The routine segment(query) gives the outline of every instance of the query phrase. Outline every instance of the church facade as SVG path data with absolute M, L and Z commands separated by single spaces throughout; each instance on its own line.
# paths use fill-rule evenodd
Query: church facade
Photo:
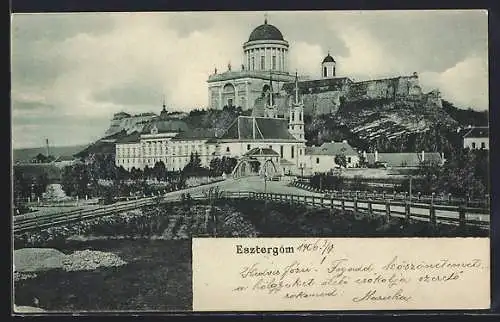
M 255 28 L 250 35 L 248 40 L 243 45 L 242 64 L 236 71 L 229 63 L 227 71 L 220 73 L 216 69 L 207 81 L 208 85 L 208 107 L 214 109 L 221 109 L 225 106 L 240 106 L 244 110 L 252 109 L 255 101 L 265 93 L 272 90 L 278 90 L 282 88 L 283 84 L 294 81 L 294 76 L 289 73 L 289 60 L 288 56 L 289 44 L 284 38 L 280 30 L 274 26 L 268 23 L 266 18 L 263 24 Z M 270 88 L 270 83 L 276 88 Z

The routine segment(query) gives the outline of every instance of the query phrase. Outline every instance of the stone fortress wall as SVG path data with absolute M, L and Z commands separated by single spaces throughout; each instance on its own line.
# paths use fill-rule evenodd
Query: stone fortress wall
M 105 131 L 105 136 L 110 136 L 120 132 L 124 130 L 128 133 L 131 133 L 135 131 L 141 131 L 144 126 L 158 116 L 153 113 L 146 113 L 135 115 L 129 115 L 131 114 L 120 112 L 122 113 L 116 113 L 110 123 L 109 128 Z
M 342 101 L 349 102 L 359 102 L 365 100 L 383 99 L 416 101 L 423 105 L 430 104 L 441 107 L 441 95 L 437 89 L 427 93 L 423 93 L 419 81 L 418 73 L 414 73 L 409 76 L 400 76 L 396 77 L 355 82 L 345 77 L 340 77 L 303 81 L 299 82 L 299 92 L 304 102 L 304 113 L 311 115 L 319 115 L 323 114 L 336 113 L 339 108 Z M 288 83 L 283 86 L 282 93 L 287 96 L 288 100 L 293 99 L 294 95 L 294 84 Z

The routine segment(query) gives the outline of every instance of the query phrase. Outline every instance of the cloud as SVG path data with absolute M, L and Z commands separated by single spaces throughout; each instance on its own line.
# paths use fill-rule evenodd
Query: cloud
M 317 44 L 312 44 L 305 42 L 297 42 L 299 43 L 294 43 L 293 47 L 290 49 L 289 54 L 290 65 L 293 66 L 298 70 L 299 74 L 303 74 L 308 75 L 313 78 L 316 78 L 321 75 L 321 63 L 325 55 L 325 54 L 321 46 Z
M 488 94 L 488 68 L 486 59 L 476 56 L 471 56 L 441 73 L 429 72 L 425 72 L 420 75 L 421 82 L 428 90 L 432 87 L 440 90 L 444 99 L 451 101 L 461 108 L 472 108 L 478 110 L 487 110 L 489 105 Z

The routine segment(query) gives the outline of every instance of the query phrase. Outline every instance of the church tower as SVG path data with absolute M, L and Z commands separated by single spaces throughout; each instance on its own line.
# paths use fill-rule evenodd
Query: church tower
M 168 113 L 166 109 L 165 97 L 163 95 L 162 111 L 160 113 L 160 119 L 167 119 L 168 117 Z
M 293 136 L 298 140 L 305 141 L 304 134 L 304 112 L 303 114 L 304 107 L 303 100 L 299 101 L 299 97 L 298 76 L 296 72 L 295 81 L 295 93 L 294 102 L 291 104 L 289 112 L 290 113 L 289 118 L 289 133 Z
M 278 114 L 278 109 L 273 97 L 273 95 L 272 74 L 270 72 L 270 78 L 269 87 L 268 98 L 265 104 L 265 117 L 270 118 L 277 118 Z
M 328 54 L 324 59 L 321 65 L 321 75 L 323 79 L 328 78 L 332 78 L 336 76 L 336 63 L 332 56 L 331 56 L 329 52 L 328 53 Z

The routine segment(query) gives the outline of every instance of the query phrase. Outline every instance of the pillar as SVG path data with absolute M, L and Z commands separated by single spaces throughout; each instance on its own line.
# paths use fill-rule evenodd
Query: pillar
M 248 81 L 245 81 L 246 101 L 246 109 L 247 111 L 250 107 L 249 104 L 250 99 L 249 94 L 249 88 Z
M 222 99 L 222 90 L 223 90 L 222 86 L 223 85 L 219 86 L 219 101 L 218 106 L 219 104 L 218 109 L 220 109 L 221 110 L 223 106 Z

